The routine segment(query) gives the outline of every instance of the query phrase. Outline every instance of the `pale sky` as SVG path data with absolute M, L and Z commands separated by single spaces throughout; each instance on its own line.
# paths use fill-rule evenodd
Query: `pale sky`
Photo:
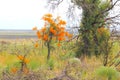
M 32 27 L 37 26 L 41 26 L 43 22 L 42 23 L 41 18 L 46 12 L 47 14 L 47 9 L 45 9 L 45 4 L 46 4 L 45 0 L 0 0 L 0 29 L 32 29 Z
M 49 13 L 49 10 L 44 6 L 48 6 L 46 4 L 46 0 L 0 0 L 0 29 L 31 29 L 35 26 L 39 27 L 37 28 L 43 27 L 44 21 L 42 20 L 41 19 L 44 14 Z M 65 14 L 67 11 L 68 5 L 67 5 L 69 0 L 63 0 L 63 1 L 59 6 L 59 7 L 55 9 L 53 13 L 54 13 L 54 16 L 61 16 L 62 18 L 63 19 L 67 21 L 66 14 Z M 74 13 L 79 13 L 75 15 L 77 16 L 74 21 L 73 20 L 71 21 L 69 19 L 67 23 L 70 25 L 73 22 L 75 22 L 75 20 L 79 19 L 78 17 L 80 12 L 81 15 L 81 11 L 80 11 L 76 9 L 76 12 Z M 116 14 L 117 14 L 118 8 L 116 8 L 114 9 Z
M 48 8 L 46 8 L 47 4 L 46 6 L 46 0 L 0 0 L 0 29 L 31 29 L 35 26 L 40 27 L 38 28 L 43 27 L 44 22 L 45 21 L 41 20 L 42 16 L 46 13 L 50 13 L 49 12 Z M 59 6 L 59 7 L 55 9 L 53 13 L 55 17 L 56 16 L 61 16 L 62 18 L 62 19 L 66 20 L 66 14 L 65 14 L 67 10 L 68 6 L 66 3 L 67 0 L 64 0 Z

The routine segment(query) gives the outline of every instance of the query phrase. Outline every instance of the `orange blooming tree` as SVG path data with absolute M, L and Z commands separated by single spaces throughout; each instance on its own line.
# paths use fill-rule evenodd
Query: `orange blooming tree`
M 29 73 L 29 69 L 27 67 L 27 63 L 29 63 L 29 59 L 26 58 L 26 55 L 22 55 L 16 54 L 16 55 L 20 62 L 20 68 L 16 67 L 12 67 L 11 70 L 11 72 L 15 74 L 16 73 L 20 71 L 21 72 L 25 74 Z
M 56 40 L 58 42 L 58 46 L 62 45 L 59 43 L 67 39 L 72 37 L 72 35 L 68 33 L 65 29 L 66 23 L 64 20 L 60 19 L 59 15 L 57 18 L 53 18 L 52 14 L 45 14 L 42 19 L 45 21 L 44 27 L 40 28 L 42 29 L 37 29 L 37 27 L 35 27 L 32 29 L 38 31 L 36 32 L 37 34 L 38 39 L 40 39 L 44 41 L 47 45 L 48 51 L 47 59 L 51 58 L 50 57 L 50 48 L 51 42 L 52 40 Z M 36 43 L 35 45 L 37 45 Z
M 24 55 L 17 55 L 18 59 L 19 59 L 21 64 L 21 67 L 20 71 L 26 73 L 30 72 L 29 71 L 27 67 L 27 63 L 29 62 L 29 59 L 26 58 L 26 55 L 22 56 Z

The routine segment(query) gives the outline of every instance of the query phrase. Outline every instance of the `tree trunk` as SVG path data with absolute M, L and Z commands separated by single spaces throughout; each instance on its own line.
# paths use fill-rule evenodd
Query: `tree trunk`
M 50 42 L 48 42 L 47 45 L 48 51 L 47 60 L 51 59 L 50 58 Z

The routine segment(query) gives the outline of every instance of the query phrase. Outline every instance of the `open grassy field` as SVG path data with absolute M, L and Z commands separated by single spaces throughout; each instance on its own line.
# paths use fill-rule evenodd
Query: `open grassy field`
M 10 37 L 8 33 L 4 33 L 5 34 L 9 36 L 6 39 L 1 37 L 0 40 L 0 76 L 1 80 L 116 80 L 120 80 L 120 73 L 113 67 L 104 67 L 103 65 L 102 56 L 100 57 L 96 57 L 94 56 L 90 57 L 86 57 L 84 61 L 82 61 L 78 58 L 75 57 L 75 48 L 74 46 L 76 41 L 66 42 L 61 43 L 61 45 L 59 48 L 56 43 L 52 43 L 52 47 L 53 45 L 49 61 L 48 59 L 47 61 L 47 49 L 42 40 L 39 41 L 35 38 L 31 37 L 27 38 L 25 36 L 19 39 L 14 36 L 13 37 L 12 39 L 9 39 Z M 117 43 L 114 43 L 114 47 L 112 51 L 110 52 L 114 53 L 114 55 L 118 53 L 120 48 L 119 42 L 115 42 Z M 39 44 L 37 48 L 35 45 L 35 44 L 37 40 Z M 29 35 L 29 31 L 28 33 L 23 33 L 28 35 Z M 111 76 L 111 79 L 109 79 L 108 75 L 109 76 Z M 1 34 L 3 36 L 3 32 L 0 32 Z M 30 33 L 30 35 L 34 35 L 33 33 Z M 25 63 L 23 64 L 22 65 L 23 62 L 25 59 Z M 24 60 L 22 58 L 22 56 L 24 56 Z M 120 66 L 117 67 L 119 70 Z

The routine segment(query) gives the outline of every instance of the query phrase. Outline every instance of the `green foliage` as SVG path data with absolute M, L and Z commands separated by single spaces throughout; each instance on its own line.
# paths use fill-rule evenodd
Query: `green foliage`
M 106 1 L 102 1 L 99 5 L 99 8 L 102 10 L 104 10 L 109 7 L 110 7 L 110 1 L 108 0 L 104 0 Z
M 117 58 L 113 60 L 114 64 L 117 65 L 120 63 L 120 58 Z
M 51 71 L 54 67 L 54 65 L 55 63 L 53 59 L 49 59 L 47 62 L 47 64 Z
M 97 77 L 98 75 L 100 79 L 104 79 L 103 78 L 107 80 L 118 80 L 119 76 L 119 72 L 115 69 L 111 67 L 105 67 L 103 66 L 99 68 L 96 70 Z
M 88 56 L 95 55 L 99 56 L 97 55 L 104 53 L 102 54 L 106 54 L 109 51 L 106 51 L 106 53 L 102 52 L 102 49 L 103 45 L 105 49 L 106 48 L 105 50 L 107 50 L 109 46 L 109 42 L 110 34 L 109 29 L 106 28 L 105 18 L 107 17 L 108 13 L 109 12 L 102 13 L 102 12 L 110 7 L 110 3 L 106 0 L 107 1 L 95 0 L 81 0 L 81 3 L 83 4 L 76 4 L 81 7 L 82 7 L 83 12 L 82 15 L 82 21 L 81 21 L 79 33 L 81 37 L 80 38 L 80 42 L 77 43 L 78 48 L 76 52 L 76 56 L 79 57 L 82 55 L 86 55 Z M 75 2 L 77 2 L 77 0 L 72 1 Z M 97 30 L 102 29 L 99 31 Z M 102 44 L 102 47 L 101 46 Z
M 28 65 L 29 69 L 34 70 L 38 69 L 41 65 L 40 62 L 34 60 L 30 61 L 30 63 Z
M 71 52 L 67 53 L 63 55 L 60 55 L 60 57 L 63 61 L 64 60 L 71 58 L 74 58 L 75 57 L 75 53 Z
M 79 59 L 77 58 L 73 58 L 69 59 L 69 64 L 76 65 L 74 64 L 79 65 L 81 64 L 81 63 Z

